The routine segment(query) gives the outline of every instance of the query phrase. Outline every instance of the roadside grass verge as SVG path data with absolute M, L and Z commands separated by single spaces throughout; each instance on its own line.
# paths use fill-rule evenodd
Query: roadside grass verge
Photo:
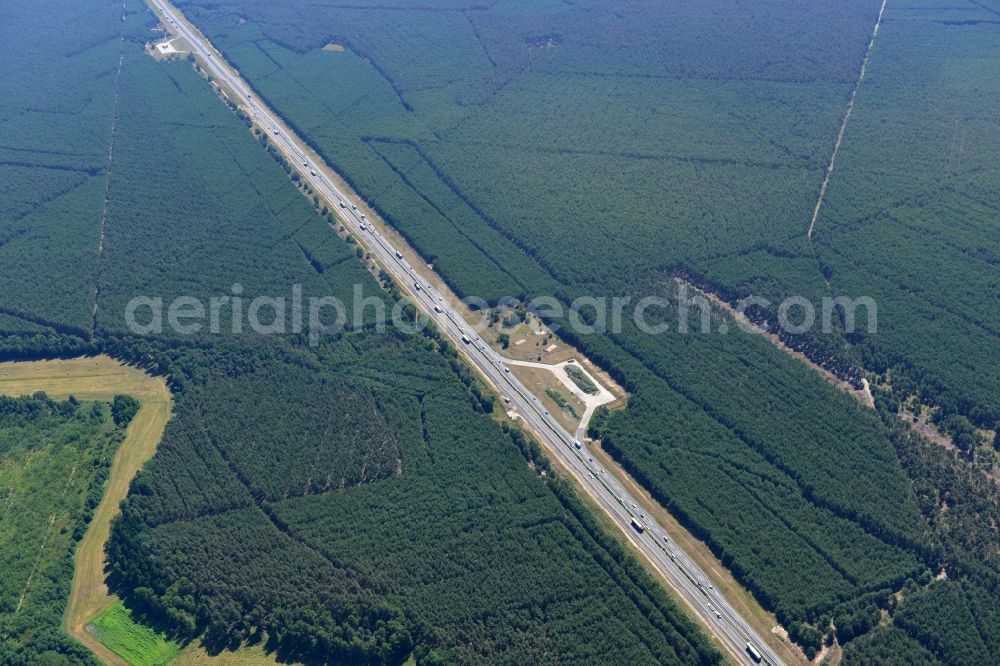
M 555 390 L 550 388 L 546 388 L 545 393 L 560 407 L 567 412 L 573 417 L 578 419 L 579 415 L 576 410 L 566 399 L 562 394 Z

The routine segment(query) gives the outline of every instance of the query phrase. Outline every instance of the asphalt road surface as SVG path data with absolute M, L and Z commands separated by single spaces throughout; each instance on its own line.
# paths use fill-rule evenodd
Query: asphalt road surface
M 158 0 L 151 0 L 174 32 L 188 41 L 206 69 L 219 81 L 236 93 L 256 124 L 267 132 L 272 142 L 363 244 L 408 292 L 415 303 L 432 319 L 504 398 L 508 405 L 547 446 L 547 450 L 571 472 L 599 506 L 620 528 L 634 546 L 642 552 L 730 653 L 743 663 L 766 663 L 779 666 L 783 663 L 713 587 L 699 567 L 673 542 L 668 540 L 665 532 L 603 466 L 589 454 L 586 446 L 563 428 L 528 389 L 511 374 L 504 358 L 482 340 L 434 287 L 419 276 L 390 242 L 366 221 L 354 201 L 320 170 L 316 170 L 299 138 L 291 135 L 273 112 L 262 103 L 202 36 L 190 29 L 175 10 Z M 753 659 L 748 649 L 748 642 L 761 654 L 762 662 Z

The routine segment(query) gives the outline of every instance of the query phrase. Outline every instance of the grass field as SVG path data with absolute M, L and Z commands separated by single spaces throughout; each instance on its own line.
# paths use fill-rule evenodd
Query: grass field
M 224 651 L 218 654 L 210 654 L 202 645 L 191 643 L 181 649 L 172 662 L 170 666 L 272 666 L 279 663 L 276 659 L 274 653 L 266 652 L 263 644 L 257 644 L 250 646 L 244 646 L 235 651 Z
M 135 621 L 130 610 L 120 602 L 116 602 L 93 621 L 87 631 L 133 666 L 163 666 L 171 662 L 179 651 L 179 646 L 163 635 Z
M 117 394 L 127 394 L 141 401 L 142 406 L 132 421 L 113 462 L 104 497 L 95 511 L 89 529 L 78 546 L 73 584 L 64 622 L 65 629 L 106 662 L 112 664 L 126 663 L 85 631 L 85 625 L 111 606 L 115 600 L 108 592 L 104 579 L 104 549 L 111 523 L 135 473 L 153 454 L 171 414 L 172 397 L 162 379 L 150 377 L 137 369 L 123 365 L 107 356 L 80 359 L 0 363 L 0 394 L 17 396 L 42 391 L 55 399 L 65 399 L 71 395 L 83 400 L 110 400 Z

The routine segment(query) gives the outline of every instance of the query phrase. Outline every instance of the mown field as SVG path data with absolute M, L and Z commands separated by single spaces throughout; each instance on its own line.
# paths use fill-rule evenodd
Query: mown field
M 732 301 L 744 295 L 875 296 L 879 305 L 879 335 L 814 334 L 785 340 L 841 376 L 857 382 L 866 369 L 891 400 L 880 399 L 881 413 L 867 411 L 761 339 L 746 335 L 646 335 L 627 323 L 620 332 L 570 339 L 633 394 L 628 410 L 602 418 L 593 430 L 615 457 L 712 549 L 811 655 L 830 639 L 846 644 L 865 634 L 847 654 L 859 660 L 902 641 L 919 642 L 945 663 L 975 663 L 980 647 L 952 651 L 959 634 L 933 637 L 905 619 L 925 594 L 947 615 L 996 589 L 997 568 L 972 566 L 966 556 L 997 536 L 996 528 L 943 524 L 939 514 L 954 502 L 973 514 L 979 498 L 956 495 L 945 481 L 968 464 L 956 459 L 917 475 L 923 450 L 896 430 L 891 410 L 911 394 L 934 408 L 956 430 L 997 421 L 997 359 L 989 321 L 998 306 L 991 257 L 1000 251 L 989 223 L 996 215 L 994 84 L 987 73 L 997 57 L 995 3 L 890 3 L 812 242 L 806 236 L 811 212 L 881 4 L 867 1 L 806 5 L 782 1 L 747 5 L 624 2 L 557 4 L 431 2 L 417 10 L 377 3 L 318 3 L 298 12 L 266 2 L 183 0 L 179 5 L 275 108 L 462 294 L 484 297 L 553 294 L 566 302 L 578 295 L 671 295 L 678 273 Z M 906 586 L 913 601 L 899 607 L 899 628 L 869 635 L 880 610 L 896 611 L 894 599 Z M 927 583 L 943 567 L 953 572 L 949 596 Z M 996 641 L 996 623 L 978 621 L 983 646 Z M 346 46 L 342 53 L 323 49 L 330 42 Z M 773 320 L 774 308 L 756 314 Z
M 146 660 L 147 648 L 132 652 L 151 626 L 175 643 L 202 643 L 210 653 L 251 644 L 282 660 L 345 663 L 522 663 L 547 659 L 554 650 L 579 663 L 719 663 L 722 655 L 553 472 L 533 442 L 493 421 L 491 399 L 449 347 L 434 335 L 377 330 L 367 318 L 360 330 L 332 332 L 313 348 L 301 335 L 259 335 L 225 326 L 220 332 L 135 334 L 126 324 L 127 303 L 137 295 L 153 298 L 286 295 L 297 284 L 306 295 L 352 297 L 355 291 L 389 302 L 398 295 L 365 271 L 354 244 L 341 240 L 244 123 L 228 110 L 188 61 L 159 62 L 142 54 L 142 43 L 154 37 L 152 15 L 134 0 L 121 4 L 77 12 L 71 2 L 7 12 L 3 24 L 11 56 L 73 103 L 94 96 L 93 175 L 88 206 L 56 196 L 67 183 L 39 181 L 43 159 L 69 160 L 74 134 L 49 154 L 36 149 L 11 191 L 40 192 L 23 205 L 38 217 L 2 221 L 32 237 L 61 238 L 45 262 L 13 242 L 0 246 L 14 291 L 0 291 L 3 358 L 66 356 L 99 351 L 165 378 L 173 396 L 173 414 L 155 455 L 134 480 L 106 550 L 110 589 L 124 601 L 96 622 L 96 635 L 128 661 Z M 27 80 L 15 79 L 0 129 L 5 140 L 16 130 L 26 152 L 45 143 L 53 120 L 33 107 Z M 85 41 L 68 40 L 58 57 L 41 57 L 71 16 Z M 60 211 L 40 204 L 56 198 L 80 228 L 67 229 Z M 69 250 L 83 252 L 89 263 L 77 262 Z M 141 625 L 125 622 L 124 607 Z M 61 68 L 68 59 L 85 69 Z

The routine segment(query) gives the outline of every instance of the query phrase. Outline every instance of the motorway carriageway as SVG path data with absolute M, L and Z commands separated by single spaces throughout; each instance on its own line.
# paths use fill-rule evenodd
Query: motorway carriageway
M 274 113 L 259 101 L 248 86 L 224 62 L 204 37 L 189 28 L 176 11 L 159 0 L 150 0 L 167 21 L 171 29 L 188 41 L 207 69 L 237 95 L 255 123 L 267 132 L 273 143 L 363 244 L 380 262 L 439 328 L 509 403 L 508 408 L 514 411 L 547 446 L 548 450 L 572 473 L 592 498 L 662 575 L 728 650 L 743 663 L 762 663 L 783 666 L 782 662 L 710 583 L 699 567 L 673 542 L 669 541 L 664 530 L 640 508 L 635 498 L 568 432 L 545 409 L 535 396 L 510 373 L 505 359 L 482 340 L 434 287 L 419 276 L 390 242 L 365 220 L 356 203 L 321 171 L 315 171 L 299 138 L 290 135 Z M 748 642 L 761 654 L 761 662 L 751 657 Z

